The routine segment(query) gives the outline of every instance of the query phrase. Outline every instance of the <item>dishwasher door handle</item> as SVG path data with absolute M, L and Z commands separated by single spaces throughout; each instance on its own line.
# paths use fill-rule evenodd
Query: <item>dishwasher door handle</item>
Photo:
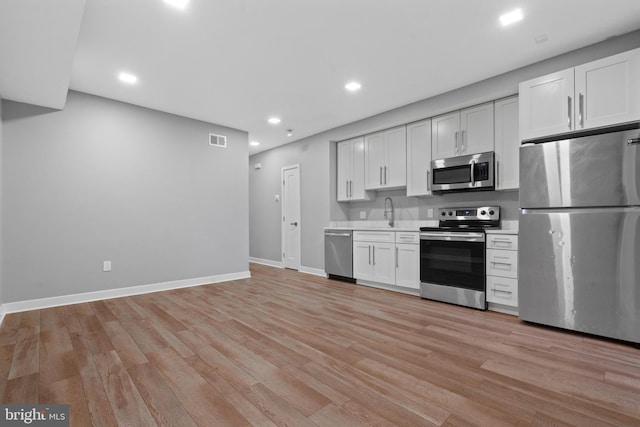
M 325 236 L 340 237 L 351 237 L 351 234 L 346 232 L 345 233 L 327 232 L 326 231 Z

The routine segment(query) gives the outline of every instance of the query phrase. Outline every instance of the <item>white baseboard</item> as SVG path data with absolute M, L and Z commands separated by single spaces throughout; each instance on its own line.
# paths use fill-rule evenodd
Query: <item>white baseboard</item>
M 1 326 L 5 316 L 7 312 L 6 313 L 6 309 L 5 304 L 0 304 L 0 326 Z
M 299 272 L 309 274 L 326 278 L 327 276 L 324 270 L 320 269 L 302 266 L 299 267 Z
M 249 261 L 253 263 L 275 267 L 280 268 L 284 268 L 283 262 L 281 261 L 276 261 L 258 258 L 250 257 Z
M 183 288 L 235 280 L 250 278 L 251 276 L 249 271 L 239 272 L 198 278 L 188 279 L 122 288 L 76 294 L 53 297 L 6 303 L 0 305 L 0 316 L 4 319 L 4 314 L 25 311 L 48 308 L 53 307 L 123 297 L 162 291 Z

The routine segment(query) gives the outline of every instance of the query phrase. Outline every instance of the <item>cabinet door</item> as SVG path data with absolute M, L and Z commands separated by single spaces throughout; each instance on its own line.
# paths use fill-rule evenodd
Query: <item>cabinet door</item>
M 486 274 L 501 277 L 518 278 L 517 261 L 518 252 L 516 251 L 499 250 L 493 249 L 486 249 Z
M 352 140 L 351 143 L 351 155 L 352 161 L 350 189 L 350 200 L 370 200 L 365 190 L 365 148 L 364 137 L 360 137 Z
M 515 189 L 519 188 L 519 148 L 520 146 L 518 124 L 518 96 L 495 101 L 495 167 L 496 172 L 495 176 L 496 190 Z
M 574 68 L 566 70 L 520 83 L 519 88 L 519 124 L 520 140 L 524 140 L 539 137 L 561 133 L 574 130 L 574 110 L 573 106 L 574 86 Z
M 399 286 L 415 289 L 419 289 L 420 282 L 419 278 L 420 264 L 419 266 L 420 260 L 419 245 L 415 244 L 396 244 L 396 285 Z
M 430 187 L 431 137 L 431 120 L 426 120 L 407 126 L 407 154 L 406 158 L 407 170 L 407 196 L 422 196 L 431 194 Z
M 488 103 L 465 109 L 460 111 L 460 118 L 459 153 L 461 155 L 475 154 L 494 150 L 494 109 L 493 102 Z
M 385 163 L 383 166 L 383 186 L 389 188 L 405 187 L 407 183 L 406 148 L 406 127 L 402 126 L 384 132 L 385 146 Z
M 391 243 L 375 243 L 373 246 L 372 263 L 373 261 L 373 281 L 393 285 L 395 284 L 395 244 Z
M 459 149 L 458 145 L 460 128 L 460 111 L 436 117 L 432 119 L 432 159 L 439 159 L 451 157 L 459 155 Z
M 345 141 L 337 144 L 337 201 L 348 201 L 350 196 L 351 165 L 352 162 L 351 155 L 352 150 L 350 141 Z
M 592 62 L 575 68 L 575 92 L 576 130 L 615 124 L 640 119 L 640 49 L 633 50 Z
M 353 269 L 354 279 L 373 280 L 373 275 L 372 254 L 373 250 L 372 243 L 368 242 L 353 242 Z
M 383 187 L 383 177 L 385 154 L 384 136 L 383 132 L 365 136 L 365 190 L 375 190 Z
M 486 283 L 487 291 L 486 298 L 488 302 L 503 304 L 514 307 L 518 307 L 518 283 L 516 279 L 510 278 L 491 276 L 487 276 L 487 285 Z

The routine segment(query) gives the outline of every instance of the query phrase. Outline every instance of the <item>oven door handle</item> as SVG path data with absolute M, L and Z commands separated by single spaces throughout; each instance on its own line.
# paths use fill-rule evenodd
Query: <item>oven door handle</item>
M 485 233 L 469 232 L 451 232 L 453 233 L 445 232 L 420 232 L 420 240 L 448 241 L 456 241 L 479 242 L 485 242 Z

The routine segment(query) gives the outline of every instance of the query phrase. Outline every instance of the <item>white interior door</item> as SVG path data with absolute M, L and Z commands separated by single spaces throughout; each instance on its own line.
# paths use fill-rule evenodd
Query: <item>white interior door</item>
M 298 270 L 300 265 L 300 181 L 299 164 L 282 168 L 282 215 L 283 219 L 282 234 L 283 262 L 285 268 Z

